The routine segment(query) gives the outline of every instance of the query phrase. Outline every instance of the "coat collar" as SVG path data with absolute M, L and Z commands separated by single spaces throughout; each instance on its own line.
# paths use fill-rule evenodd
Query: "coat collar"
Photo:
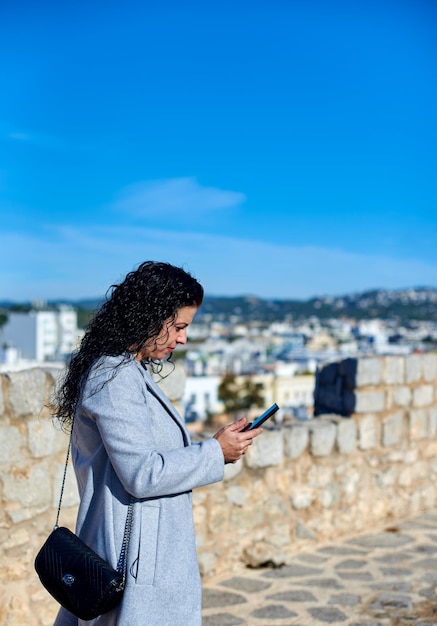
M 180 428 L 182 432 L 185 446 L 191 445 L 190 438 L 183 421 L 181 417 L 167 397 L 156 382 L 153 379 L 146 366 L 134 358 L 134 360 L 143 376 L 144 379 L 150 393 L 156 397 L 161 404 Z

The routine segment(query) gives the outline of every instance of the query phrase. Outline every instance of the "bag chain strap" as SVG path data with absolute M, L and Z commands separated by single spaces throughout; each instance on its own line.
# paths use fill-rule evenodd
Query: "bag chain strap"
M 131 495 L 130 499 L 124 531 L 122 546 L 116 569 L 118 572 L 122 574 L 122 588 L 124 588 L 127 575 L 127 557 L 131 534 L 133 515 L 134 498 Z M 65 486 L 68 464 L 70 456 L 74 422 L 74 416 L 72 422 L 64 469 L 58 506 L 55 524 L 53 530 L 56 530 L 58 527 L 61 507 Z
M 70 453 L 72 438 L 73 427 L 74 421 L 74 417 L 73 419 L 69 439 L 66 457 L 61 488 L 55 524 L 53 530 L 56 530 L 58 527 L 59 520 L 62 501 L 65 486 L 67 470 Z

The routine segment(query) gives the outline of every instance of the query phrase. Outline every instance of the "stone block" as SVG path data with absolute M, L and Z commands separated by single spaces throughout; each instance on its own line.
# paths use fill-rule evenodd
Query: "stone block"
M 278 430 L 269 430 L 265 429 L 263 433 L 253 441 L 253 445 L 249 447 L 248 451 L 244 458 L 246 466 L 253 469 L 274 466 L 282 464 L 284 456 L 284 444 L 282 431 Z
M 315 498 L 315 493 L 311 488 L 296 485 L 295 487 L 294 485 L 290 494 L 290 500 L 292 505 L 294 509 L 299 510 L 306 509 L 310 507 Z
M 305 526 L 301 521 L 297 520 L 296 523 L 295 532 L 296 538 L 306 540 L 310 540 L 315 541 L 316 537 L 315 533 Z
M 383 383 L 390 385 L 400 385 L 404 383 L 405 377 L 405 361 L 404 357 L 392 356 L 386 356 L 384 359 L 384 368 Z
M 381 384 L 382 376 L 382 360 L 379 358 L 369 357 L 366 357 L 358 359 L 358 364 L 356 382 L 356 387 L 358 388 L 373 385 L 377 385 Z
M 258 528 L 263 528 L 266 526 L 265 515 L 267 511 L 264 506 L 252 501 L 246 507 L 241 507 L 228 507 L 230 514 L 230 526 L 239 534 L 249 535 L 253 536 L 253 532 Z M 226 519 L 225 514 L 221 511 L 215 521 L 213 526 L 211 515 L 208 527 L 209 532 L 216 534 L 222 531 Z
M 47 505 L 33 506 L 24 506 L 17 502 L 7 502 L 4 506 L 4 511 L 7 517 L 11 521 L 13 525 L 16 525 L 33 520 L 34 518 L 47 511 L 48 509 Z M 54 515 L 53 520 L 54 522 Z
M 51 499 L 51 491 L 50 487 L 51 483 L 50 476 L 46 468 L 36 464 L 31 467 L 14 468 L 12 471 L 3 475 L 3 497 L 6 502 L 18 503 L 22 508 L 33 507 L 48 507 L 52 504 Z
M 311 458 L 312 462 L 308 469 L 305 478 L 305 484 L 310 487 L 317 489 L 327 486 L 333 478 L 332 468 L 331 463 L 322 463 L 314 462 Z
M 337 427 L 337 447 L 340 454 L 350 454 L 354 452 L 356 448 L 357 433 L 355 421 L 352 419 L 346 419 L 339 420 Z
M 65 433 L 55 426 L 51 419 L 33 420 L 27 423 L 27 444 L 30 452 L 33 458 L 41 458 L 45 456 L 51 457 L 58 452 L 63 451 L 67 453 L 69 438 Z
M 398 479 L 398 475 L 396 467 L 391 467 L 382 471 L 376 472 L 375 477 L 375 481 L 378 487 L 384 490 L 391 486 L 395 485 Z
M 196 527 L 196 534 L 195 539 L 196 547 L 199 554 L 201 549 L 204 547 L 206 542 L 204 534 L 202 532 L 202 525 L 206 516 L 206 512 L 199 513 L 195 508 L 193 514 L 194 523 Z
M 54 387 L 62 383 L 62 382 L 66 373 L 66 369 L 62 366 L 58 367 L 51 364 L 42 364 L 41 369 L 47 374 L 49 386 Z
M 265 519 L 269 528 L 277 522 L 279 528 L 279 519 L 288 524 L 287 520 L 290 510 L 287 501 L 280 495 L 275 493 L 274 487 L 271 487 L 269 496 L 265 503 Z
M 410 387 L 405 385 L 402 385 L 394 387 L 392 394 L 394 405 L 400 407 L 406 407 L 410 405 L 412 397 L 412 392 Z
M 240 460 L 236 463 L 229 463 L 225 465 L 224 472 L 224 481 L 226 482 L 231 480 L 237 476 L 242 470 L 244 466 L 242 460 Z
M 413 482 L 412 475 L 412 471 L 410 466 L 406 466 L 400 471 L 398 480 L 398 484 L 403 487 L 409 487 L 412 483 Z
M 413 354 L 408 356 L 405 360 L 406 376 L 405 382 L 408 384 L 418 382 L 421 380 L 423 369 L 423 355 L 417 354 Z
M 199 554 L 198 559 L 199 565 L 199 569 L 201 576 L 211 575 L 214 571 L 216 566 L 216 555 L 212 552 L 203 552 Z
M 437 384 L 437 353 L 428 353 L 423 355 L 422 359 L 423 367 L 423 377 L 425 382 L 433 382 Z
M 328 456 L 333 451 L 336 439 L 337 431 L 337 426 L 330 422 L 326 422 L 319 418 L 316 422 L 311 424 L 310 431 L 310 446 L 311 454 L 315 457 Z
M 360 418 L 358 422 L 358 436 L 359 448 L 362 450 L 366 450 L 371 449 L 376 447 L 378 443 L 378 425 L 376 417 L 373 415 L 367 415 L 367 416 Z
M 198 506 L 206 503 L 207 498 L 207 494 L 204 489 L 200 488 L 193 490 L 192 494 L 192 498 L 193 506 Z
M 413 480 L 416 484 L 420 481 L 427 479 L 429 475 L 428 465 L 426 461 L 419 461 L 412 466 L 412 470 Z
M 415 407 L 421 407 L 433 404 L 434 396 L 434 387 L 429 384 L 427 385 L 422 385 L 413 389 L 412 405 Z
M 340 493 L 339 486 L 335 483 L 329 483 L 321 492 L 318 499 L 320 503 L 323 508 L 332 508 L 338 505 L 340 497 Z
M 429 436 L 434 438 L 437 433 L 437 407 L 433 407 L 429 409 L 428 410 L 428 428 Z
M 343 493 L 347 496 L 347 500 L 350 502 L 354 500 L 359 490 L 362 477 L 356 469 L 351 468 L 341 474 L 341 486 Z
M 23 626 L 23 624 L 31 624 L 28 620 L 32 613 L 28 598 L 26 598 L 22 591 L 20 591 L 12 587 L 7 594 L 7 598 L 2 598 L 3 601 L 1 605 L 1 623 L 8 626 Z M 33 622 L 33 624 L 38 624 L 38 622 Z
M 424 488 L 421 492 L 422 502 L 422 510 L 429 510 L 435 507 L 436 499 L 437 499 L 437 495 L 433 486 L 429 486 Z
M 46 400 L 46 374 L 40 369 L 35 368 L 29 370 L 10 373 L 7 376 L 9 380 L 9 403 L 14 416 L 21 417 L 32 415 L 39 415 L 43 408 Z
M 4 465 L 19 462 L 23 456 L 23 451 L 22 449 L 25 443 L 19 429 L 14 426 L 5 425 L 5 426 L 0 427 L 0 465 Z
M 355 392 L 355 413 L 374 413 L 384 411 L 386 407 L 384 391 L 367 391 L 359 390 Z
M 428 414 L 426 410 L 422 409 L 418 409 L 409 411 L 409 423 L 410 437 L 412 441 L 428 438 Z
M 415 446 L 412 448 L 400 450 L 402 452 L 402 456 L 401 461 L 407 465 L 416 463 L 417 460 L 424 454 L 424 450 L 417 446 Z M 432 443 L 436 446 L 434 453 L 437 453 L 437 441 Z M 433 458 L 437 455 L 432 453 Z M 405 424 L 408 425 L 407 418 Z
M 290 428 L 286 428 L 283 433 L 284 439 L 284 452 L 286 456 L 293 460 L 298 458 L 307 449 L 309 441 L 309 431 L 306 424 L 293 424 Z
M 230 508 L 229 506 L 225 509 L 222 503 L 217 504 L 213 503 L 209 508 L 207 513 L 208 523 L 208 532 L 214 535 L 221 532 L 221 531 L 226 525 L 228 521 L 228 516 Z M 240 511 L 239 507 L 237 511 Z
M 403 448 L 397 449 L 396 448 L 391 450 L 384 453 L 380 460 L 380 465 L 389 464 L 397 464 L 399 463 L 408 465 L 414 463 L 417 458 L 417 451 L 415 450 L 401 449 Z M 405 421 L 407 425 L 407 418 Z
M 17 530 L 12 532 L 2 546 L 4 550 L 7 550 L 28 544 L 30 539 L 29 531 L 25 528 L 18 528 Z
M 278 547 L 272 544 L 270 540 L 262 540 L 258 539 L 244 549 L 243 560 L 246 566 L 253 568 L 257 568 L 267 563 L 271 563 L 278 567 L 284 565 L 286 558 L 281 547 Z
M 240 486 L 236 485 L 234 486 L 230 486 L 226 491 L 226 497 L 228 502 L 237 506 L 245 506 L 247 499 L 247 494 L 245 490 Z
M 204 524 L 206 520 L 207 516 L 207 511 L 206 507 L 198 505 L 193 507 L 193 518 L 196 529 L 200 529 Z M 196 541 L 197 545 L 199 545 L 198 541 Z
M 382 446 L 387 447 L 393 446 L 399 444 L 402 440 L 404 429 L 404 416 L 403 412 L 396 412 L 385 419 L 382 424 Z

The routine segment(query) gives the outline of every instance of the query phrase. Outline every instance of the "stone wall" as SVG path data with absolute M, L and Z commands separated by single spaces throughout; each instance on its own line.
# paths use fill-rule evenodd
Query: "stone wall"
M 350 358 L 327 364 L 319 371 L 316 380 L 314 414 L 319 415 L 325 413 L 334 413 L 346 416 L 357 414 L 377 413 L 386 415 L 397 411 L 410 410 L 416 411 L 434 404 L 435 400 L 435 388 L 437 373 L 437 356 L 434 352 L 425 354 L 414 354 L 407 357 L 391 356 L 384 357 Z
M 231 563 L 256 567 L 265 564 L 279 565 L 286 562 L 292 553 L 319 543 L 369 530 L 378 524 L 395 525 L 398 520 L 435 507 L 437 500 L 437 354 L 352 359 L 326 365 L 317 373 L 315 402 L 320 417 L 304 422 L 285 423 L 281 428 L 266 427 L 264 433 L 257 439 L 242 463 L 226 467 L 225 482 L 197 490 L 194 495 L 200 564 L 204 573 L 225 571 Z
M 57 373 L 36 369 L 0 375 L 0 497 L 1 501 L 0 520 L 0 566 L 2 573 L 2 584 L 0 590 L 0 624 L 10 626 L 37 624 L 52 624 L 56 605 L 41 586 L 33 569 L 35 554 L 55 523 L 58 497 L 68 441 L 68 437 L 53 425 L 44 406 L 47 402 Z M 70 471 L 64 500 L 65 506 L 61 520 L 64 525 L 73 524 L 78 500 L 74 478 Z
M 313 420 L 266 427 L 242 461 L 227 467 L 224 482 L 194 490 L 194 508 L 200 567 L 204 577 L 246 566 L 279 565 L 286 563 L 292 554 L 317 544 L 368 531 L 381 524 L 394 526 L 400 520 L 435 507 L 437 501 L 437 355 L 351 359 L 327 366 L 318 373 L 315 401 L 320 416 Z M 51 625 L 57 606 L 40 584 L 32 567 L 36 553 L 54 524 L 68 437 L 53 425 L 44 406 L 53 386 L 55 374 L 49 370 L 35 369 L 0 376 L 0 527 L 2 582 L 0 593 L 0 625 Z M 60 523 L 74 528 L 77 494 L 73 475 L 69 472 Z M 176 387 L 172 395 L 179 391 L 181 376 L 175 375 Z

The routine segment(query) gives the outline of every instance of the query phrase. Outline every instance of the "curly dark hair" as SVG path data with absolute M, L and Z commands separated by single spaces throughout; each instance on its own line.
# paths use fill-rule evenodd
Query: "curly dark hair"
M 103 355 L 114 356 L 140 351 L 147 342 L 158 337 L 163 328 L 165 322 L 176 319 L 178 309 L 185 306 L 200 306 L 203 299 L 203 288 L 196 279 L 183 269 L 164 262 L 145 261 L 135 270 L 127 274 L 123 282 L 108 289 L 106 300 L 95 314 L 87 328 L 78 350 L 72 357 L 61 385 L 56 391 L 52 409 L 53 416 L 59 420 L 64 427 L 71 426 L 82 384 L 92 364 Z

